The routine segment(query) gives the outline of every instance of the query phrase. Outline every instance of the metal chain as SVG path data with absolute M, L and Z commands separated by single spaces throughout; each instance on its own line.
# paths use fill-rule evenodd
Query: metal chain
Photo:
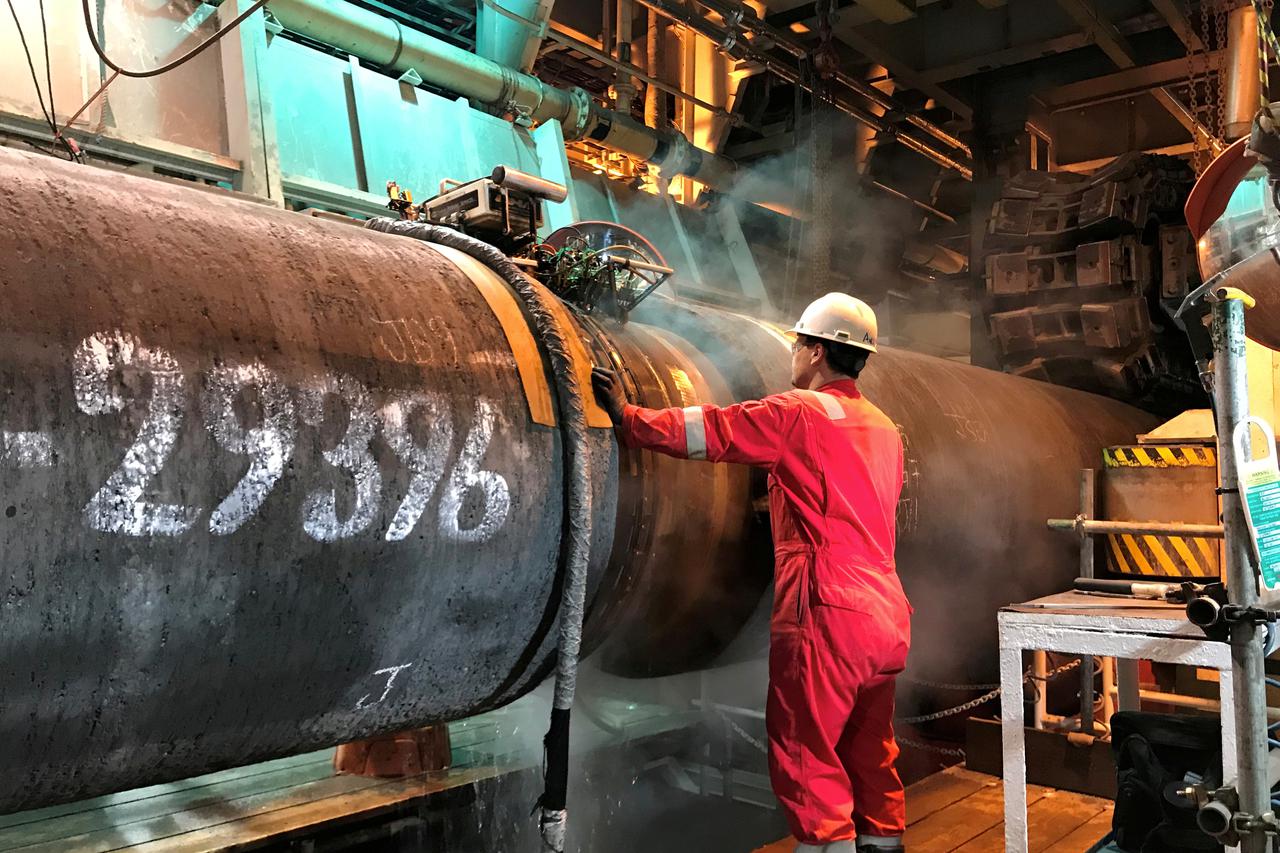
M 899 676 L 900 681 L 934 689 L 963 691 L 972 690 L 989 690 L 998 688 L 1002 685 L 998 683 L 983 684 L 955 683 L 931 681 L 903 676 Z
M 994 700 L 1001 695 L 1002 689 L 998 687 L 975 699 L 954 707 L 933 713 L 913 717 L 899 718 L 897 722 L 908 725 L 912 725 L 934 721 L 945 718 L 959 715 Z M 1078 659 L 1049 671 L 1043 676 L 1036 676 L 1029 673 L 1024 673 L 1023 683 L 1041 681 L 1046 682 L 1062 675 L 1078 667 L 1080 663 Z
M 926 743 L 899 735 L 894 738 L 899 744 L 917 749 L 940 754 L 946 756 L 959 758 L 963 759 L 967 757 L 965 750 L 961 748 L 949 748 Z
M 1205 119 L 1200 102 L 1201 87 L 1205 82 L 1208 71 L 1207 43 L 1209 36 L 1209 15 L 1208 0 L 1201 0 L 1199 7 L 1201 22 L 1200 31 L 1201 49 L 1188 51 L 1188 95 L 1190 112 L 1195 119 L 1203 124 Z M 1193 131 L 1193 168 L 1197 176 L 1201 174 L 1206 166 L 1206 157 L 1207 141 L 1202 135 Z M 1188 0 L 1187 12 L 1190 12 Z
M 1269 67 L 1271 54 L 1276 53 L 1276 59 L 1280 61 L 1280 54 L 1276 52 L 1275 36 L 1270 24 L 1274 0 L 1253 0 L 1259 40 L 1260 109 L 1266 111 L 1270 105 Z
M 1217 88 L 1217 100 L 1212 131 L 1217 140 L 1221 140 L 1225 137 L 1226 119 L 1225 113 L 1227 84 L 1226 55 L 1227 38 L 1226 33 L 1228 12 L 1227 7 L 1229 0 L 1215 0 L 1215 15 L 1216 45 L 1218 49 Z
M 997 688 L 967 703 L 948 709 L 924 715 L 903 718 L 899 718 L 898 722 L 903 724 L 912 725 L 934 721 L 945 718 L 959 715 L 978 707 L 999 697 L 1002 691 Z
M 717 713 L 737 735 L 760 752 L 767 754 L 768 751 L 767 746 L 754 737 L 733 720 L 731 716 L 723 711 L 717 709 Z
M 1001 694 L 1001 688 L 997 687 L 986 694 L 956 707 L 926 715 L 896 719 L 899 724 L 913 725 L 958 715 L 991 701 Z M 767 755 L 768 747 L 740 726 L 728 713 L 717 709 L 716 713 L 736 735 L 760 752 Z M 966 754 L 963 749 L 935 746 L 900 735 L 895 738 L 900 744 L 953 757 L 964 758 Z M 1058 677 L 1078 667 L 1081 662 L 1077 659 L 1047 672 L 1044 676 L 1037 676 L 1025 672 L 1023 682 L 1048 681 Z M 944 689 L 968 689 L 974 686 L 912 680 L 912 683 Z

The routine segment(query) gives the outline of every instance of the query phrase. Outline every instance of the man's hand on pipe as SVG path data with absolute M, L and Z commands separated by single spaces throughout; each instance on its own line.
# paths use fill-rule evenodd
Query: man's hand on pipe
M 618 376 L 614 371 L 597 366 L 592 369 L 591 381 L 596 396 L 601 406 L 608 413 L 614 425 L 621 425 L 623 417 L 623 412 L 627 400 Z

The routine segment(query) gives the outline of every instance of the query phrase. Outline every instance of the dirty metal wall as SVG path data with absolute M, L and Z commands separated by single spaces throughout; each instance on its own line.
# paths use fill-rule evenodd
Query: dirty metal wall
M 560 432 L 534 422 L 524 379 L 548 381 L 541 354 L 500 323 L 486 296 L 512 298 L 497 279 L 456 253 L 291 212 L 19 153 L 0 151 L 0 295 L 0 462 L 7 486 L 0 507 L 0 736 L 6 745 L 0 812 L 79 798 L 473 713 L 520 696 L 546 673 L 555 641 L 563 495 Z M 909 452 L 899 566 L 919 606 L 917 660 L 923 674 L 960 676 L 984 666 L 983 635 L 998 604 L 1059 585 L 1072 569 L 1071 546 L 1044 530 L 1043 519 L 1073 511 L 1076 469 L 1150 424 L 1148 416 L 1108 401 L 917 355 L 885 351 L 864 384 L 903 429 Z M 639 675 L 677 671 L 713 660 L 758 605 L 770 578 L 770 556 L 753 506 L 762 482 L 745 468 L 687 463 L 618 449 L 610 429 L 592 429 L 596 521 L 589 583 L 588 647 L 605 643 L 613 669 Z M 594 362 L 619 357 L 634 399 L 652 406 L 728 401 L 785 387 L 786 344 L 775 329 L 748 318 L 664 300 L 629 327 L 575 321 Z
M 170 74 L 145 80 L 117 79 L 104 100 L 90 108 L 81 126 L 114 132 L 126 138 L 187 147 L 219 155 L 227 154 L 228 145 L 219 54 L 213 49 Z M 154 68 L 158 57 L 167 57 L 209 35 L 216 27 L 215 9 L 207 4 L 183 0 L 169 3 L 110 3 L 105 6 L 103 36 L 113 59 L 128 68 Z M 102 80 L 99 62 L 84 36 L 84 24 L 80 0 L 45 0 L 55 106 L 63 121 L 96 91 Z M 0 20 L 0 110 L 40 117 L 35 88 L 18 33 L 6 9 Z M 44 91 L 44 56 L 39 5 L 33 1 L 15 4 Z

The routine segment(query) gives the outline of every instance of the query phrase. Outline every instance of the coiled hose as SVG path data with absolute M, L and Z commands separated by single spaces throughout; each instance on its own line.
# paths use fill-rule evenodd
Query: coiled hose
M 567 813 L 570 711 L 574 698 L 582 630 L 591 534 L 591 477 L 584 390 L 578 380 L 564 334 L 551 309 L 552 296 L 529 279 L 505 254 L 487 243 L 442 226 L 380 217 L 369 220 L 365 226 L 375 231 L 417 239 L 457 249 L 489 267 L 513 288 L 530 312 L 533 331 L 549 355 L 556 386 L 556 397 L 565 443 L 568 469 L 566 479 L 567 540 L 561 551 L 565 576 L 562 596 L 554 694 L 549 729 L 544 740 L 546 763 L 543 793 L 539 801 L 540 827 L 545 849 L 560 853 L 564 850 Z

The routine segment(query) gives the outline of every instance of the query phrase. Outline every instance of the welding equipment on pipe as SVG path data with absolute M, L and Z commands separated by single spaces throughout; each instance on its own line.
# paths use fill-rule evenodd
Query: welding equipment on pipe
M 554 203 L 561 203 L 569 196 L 566 185 L 553 182 L 500 164 L 492 172 L 490 179 L 494 184 L 504 188 L 518 190 L 528 195 Z

